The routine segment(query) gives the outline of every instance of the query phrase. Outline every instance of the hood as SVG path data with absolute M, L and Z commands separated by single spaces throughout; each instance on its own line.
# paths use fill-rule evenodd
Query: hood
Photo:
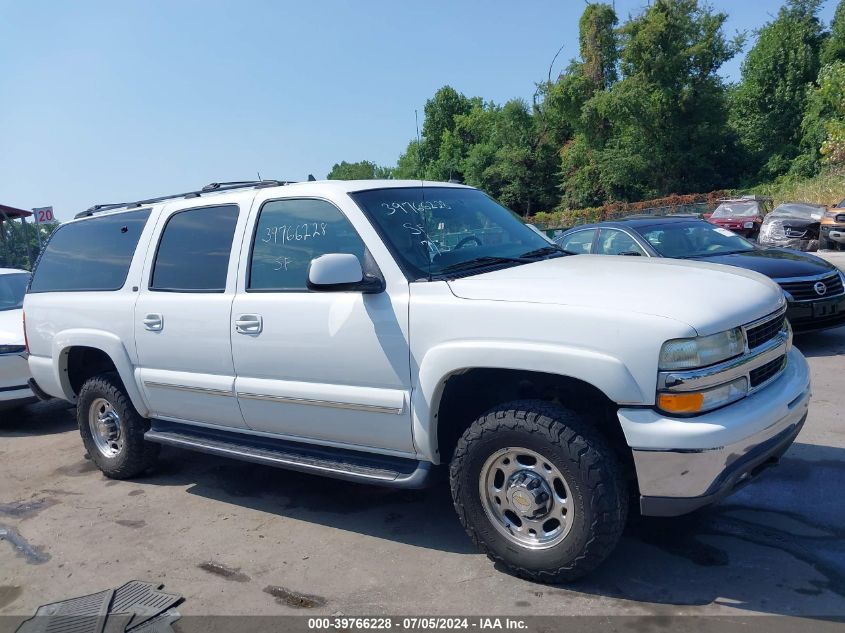
M 24 339 L 22 319 L 22 309 L 8 310 L 0 311 L 0 345 L 24 345 Z
M 752 321 L 776 310 L 785 300 L 780 287 L 756 273 L 724 266 L 679 260 L 595 255 L 579 255 L 556 258 L 449 281 L 449 286 L 455 295 L 464 299 L 567 305 L 639 313 L 671 318 L 691 326 L 702 335 L 710 334 Z
M 768 248 L 766 249 L 757 249 L 747 252 L 697 258 L 698 261 L 716 264 L 724 264 L 758 272 L 775 279 L 818 275 L 837 270 L 835 266 L 818 257 L 797 251 L 780 248 Z

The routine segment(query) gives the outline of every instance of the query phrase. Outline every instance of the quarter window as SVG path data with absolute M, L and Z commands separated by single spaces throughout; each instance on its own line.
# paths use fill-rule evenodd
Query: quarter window
M 150 290 L 177 292 L 225 292 L 228 267 L 239 210 L 237 205 L 226 205 L 191 209 L 174 213 L 169 219 L 162 234 L 155 259 L 150 286 Z
M 112 291 L 123 288 L 135 250 L 150 213 L 149 208 L 86 219 L 60 226 L 51 237 L 36 266 L 29 293 L 72 291 Z
M 335 206 L 323 200 L 311 199 L 288 199 L 267 202 L 263 205 L 259 217 L 251 256 L 248 289 L 258 291 L 288 290 L 303 291 L 307 289 L 307 270 L 312 259 L 328 253 L 355 254 L 363 262 L 364 244 L 351 224 Z

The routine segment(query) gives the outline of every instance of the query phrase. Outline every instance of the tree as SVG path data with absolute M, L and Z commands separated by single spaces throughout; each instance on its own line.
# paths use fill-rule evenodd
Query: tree
M 609 89 L 617 78 L 618 46 L 615 28 L 618 21 L 614 8 L 606 4 L 596 3 L 587 5 L 579 21 L 579 44 L 584 76 L 591 82 L 596 89 Z
M 824 44 L 821 55 L 821 63 L 826 65 L 838 61 L 845 61 L 845 0 L 840 0 L 835 11 L 834 18 L 831 24 L 831 28 L 829 37 Z
M 357 162 L 351 163 L 344 161 L 333 166 L 326 178 L 330 180 L 347 180 L 370 179 L 391 178 L 394 168 L 382 167 L 370 161 L 364 160 Z
M 731 125 L 738 135 L 745 154 L 745 176 L 769 179 L 786 172 L 791 162 L 799 153 L 799 142 L 802 135 L 801 124 L 810 86 L 817 76 L 820 68 L 819 54 L 824 40 L 824 32 L 817 15 L 821 0 L 789 0 L 780 10 L 776 18 L 761 29 L 756 43 L 749 52 L 742 66 L 742 80 L 733 92 L 731 102 Z
M 575 123 L 576 135 L 561 151 L 563 203 L 573 206 L 587 206 L 620 199 L 631 200 L 651 196 L 707 190 L 722 186 L 731 180 L 731 135 L 727 128 L 727 106 L 724 86 L 717 73 L 722 64 L 738 53 L 742 38 L 727 39 L 722 31 L 727 15 L 717 13 L 693 0 L 656 0 L 652 6 L 626 23 L 621 30 L 620 80 L 603 89 L 588 75 L 583 61 L 572 66 L 567 76 L 562 78 L 560 91 L 570 110 L 580 111 Z

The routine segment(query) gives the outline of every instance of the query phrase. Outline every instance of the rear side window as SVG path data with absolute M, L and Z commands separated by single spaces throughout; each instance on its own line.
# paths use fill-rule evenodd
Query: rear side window
M 169 218 L 161 237 L 154 264 L 150 286 L 151 290 L 175 292 L 225 292 L 227 274 L 239 209 L 236 204 L 192 209 L 175 213 Z
M 34 272 L 29 293 L 70 291 L 114 291 L 123 287 L 138 242 L 150 213 L 149 209 L 141 210 L 88 219 L 61 226 L 54 232 L 38 262 Z

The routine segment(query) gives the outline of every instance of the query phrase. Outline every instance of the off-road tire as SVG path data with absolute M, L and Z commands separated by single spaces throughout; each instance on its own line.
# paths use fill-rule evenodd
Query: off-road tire
M 819 241 L 818 250 L 834 250 L 834 245 L 833 241 L 824 237 L 820 236 Z
M 617 457 L 602 436 L 586 418 L 570 410 L 542 401 L 515 401 L 498 406 L 476 420 L 458 441 L 450 467 L 450 482 L 454 506 L 461 522 L 473 542 L 492 560 L 516 576 L 544 583 L 571 582 L 589 573 L 605 560 L 615 547 L 624 529 L 628 512 L 629 495 L 623 469 Z M 549 459 L 564 476 L 572 491 L 575 515 L 571 529 L 562 541 L 547 549 L 535 550 L 511 542 L 496 529 L 484 509 L 479 488 L 479 477 L 484 463 L 491 454 L 503 448 L 513 446 L 531 449 Z
M 112 479 L 126 479 L 138 476 L 155 465 L 160 449 L 159 445 L 144 440 L 144 434 L 150 427 L 149 420 L 141 416 L 134 407 L 117 372 L 106 372 L 93 377 L 86 381 L 80 391 L 77 403 L 77 421 L 84 445 L 90 458 L 103 474 Z M 113 457 L 107 457 L 100 452 L 92 436 L 88 418 L 91 405 L 97 398 L 103 398 L 109 401 L 119 415 L 124 436 L 123 445 L 119 453 Z

